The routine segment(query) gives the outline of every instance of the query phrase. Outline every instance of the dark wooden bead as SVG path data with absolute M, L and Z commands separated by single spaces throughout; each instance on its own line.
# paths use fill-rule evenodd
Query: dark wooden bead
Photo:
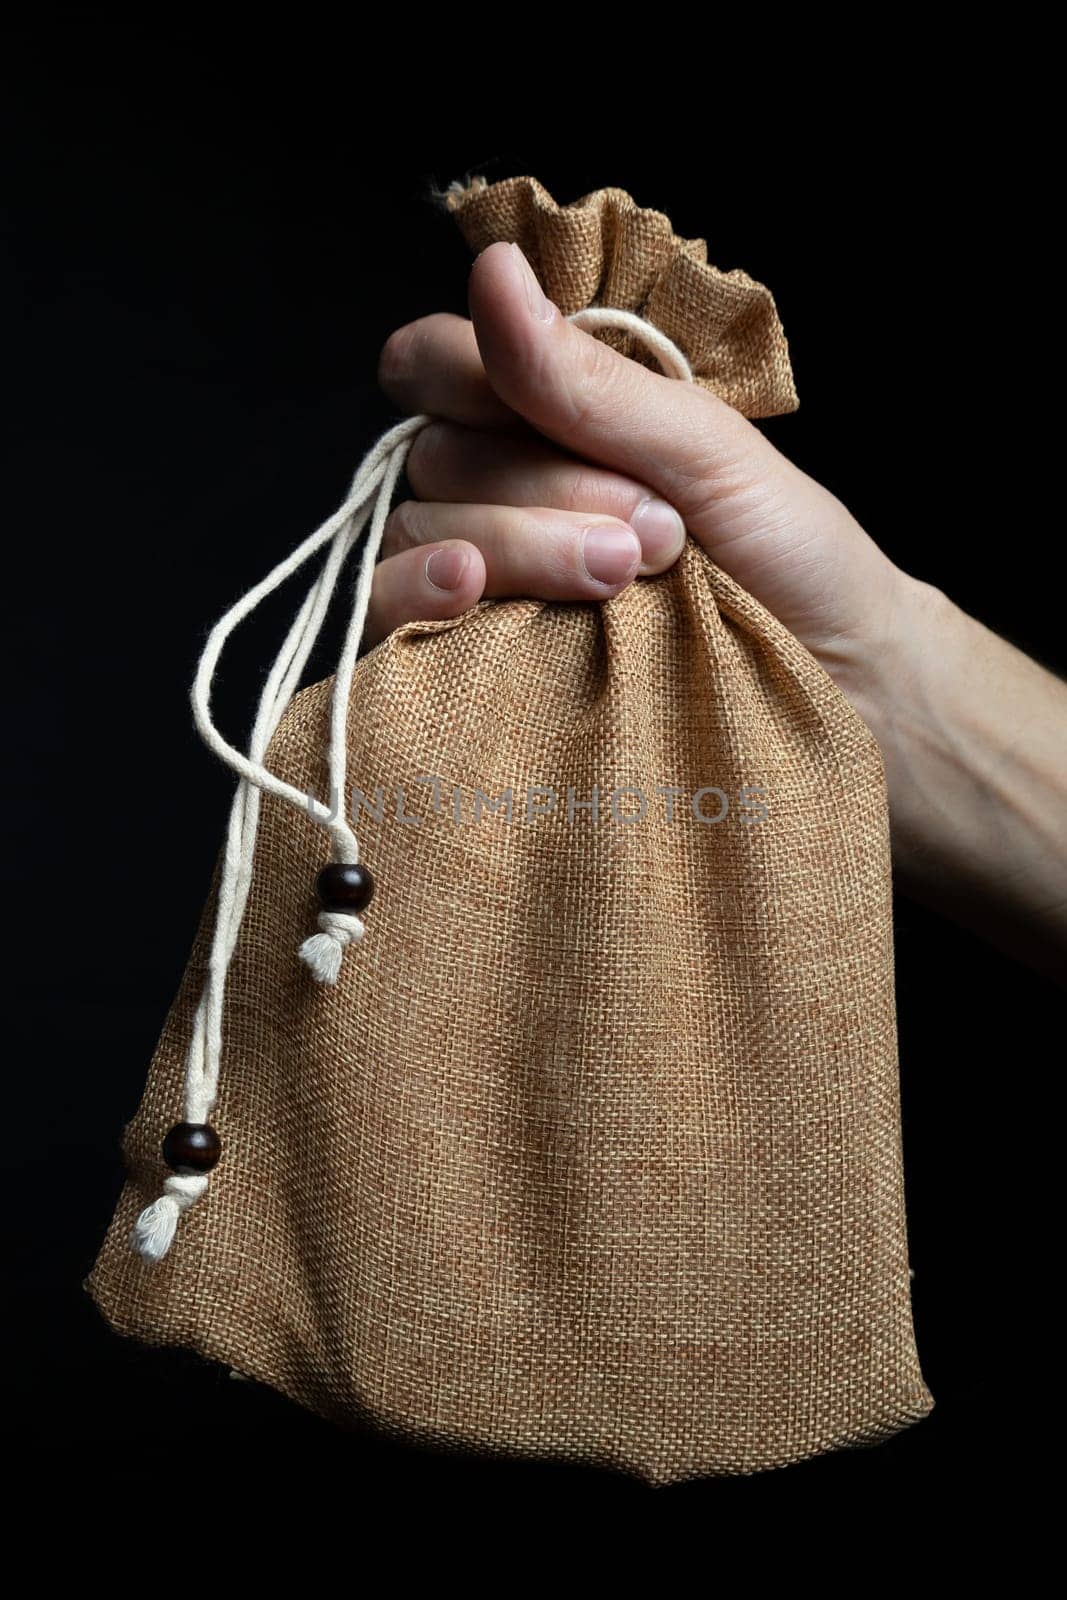
M 334 863 L 321 870 L 316 879 L 316 893 L 325 910 L 346 913 L 357 913 L 367 906 L 374 893 L 374 880 L 367 868 L 361 864 Z
M 176 1172 L 185 1172 L 205 1173 L 213 1169 L 221 1156 L 221 1142 L 217 1133 L 210 1125 L 200 1125 L 182 1122 L 174 1126 L 165 1137 L 162 1148 L 165 1162 Z

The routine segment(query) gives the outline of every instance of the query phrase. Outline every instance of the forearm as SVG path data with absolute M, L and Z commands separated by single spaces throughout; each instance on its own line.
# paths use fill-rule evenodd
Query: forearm
M 894 869 L 902 889 L 984 935 L 1008 953 L 1067 983 L 1067 685 L 928 585 L 902 575 L 886 647 L 860 681 L 842 685 L 877 737 L 884 756 L 889 793 Z

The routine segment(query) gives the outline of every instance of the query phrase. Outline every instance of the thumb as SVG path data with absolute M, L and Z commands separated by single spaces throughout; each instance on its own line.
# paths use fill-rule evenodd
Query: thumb
M 572 324 L 543 294 L 519 247 L 497 241 L 475 260 L 468 285 L 471 317 L 485 374 L 499 398 L 540 432 L 583 459 L 624 472 L 668 500 L 709 555 L 773 613 L 832 670 L 848 671 L 852 659 L 862 660 L 885 634 L 886 605 L 902 575 L 836 497 L 783 455 L 749 420 L 709 390 L 651 371 Z
M 710 547 L 719 528 L 719 507 L 761 486 L 779 499 L 790 464 L 746 418 L 709 390 L 659 374 L 627 358 L 568 321 L 542 291 L 522 251 L 515 245 L 499 241 L 480 253 L 471 270 L 468 304 L 487 380 L 500 398 L 537 430 L 583 458 L 626 473 L 649 485 L 676 507 L 694 536 Z

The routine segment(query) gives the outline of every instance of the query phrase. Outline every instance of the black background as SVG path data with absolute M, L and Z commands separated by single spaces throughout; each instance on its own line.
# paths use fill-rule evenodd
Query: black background
M 802 408 L 761 425 L 779 446 L 841 496 L 892 557 L 1060 671 L 1063 603 L 1049 564 L 1054 536 L 1027 509 L 1041 455 L 1030 443 L 1020 353 L 1041 345 L 1048 242 L 1042 136 L 1027 111 L 1007 118 L 984 73 L 917 70 L 863 120 L 864 82 L 846 104 L 840 83 L 822 121 L 807 87 L 768 117 L 757 78 L 740 85 L 748 119 L 717 104 L 671 110 L 658 95 L 621 99 L 602 60 L 583 98 L 574 64 L 503 128 L 469 86 L 413 79 L 399 43 L 371 69 L 325 33 L 264 63 L 249 45 L 224 50 L 208 29 L 105 25 L 65 11 L 50 29 L 20 32 L 5 65 L 4 302 L 16 314 L 6 362 L 14 413 L 7 435 L 10 684 L 3 739 L 12 762 L 5 858 L 9 937 L 20 960 L 7 1008 L 11 1127 L 4 1249 L 17 1345 L 9 1404 L 29 1458 L 78 1482 L 151 1482 L 174 1453 L 222 1472 L 430 1503 L 451 1495 L 541 1508 L 647 1506 L 648 1490 L 599 1471 L 441 1458 L 340 1431 L 185 1354 L 136 1348 L 109 1331 L 81 1288 L 122 1183 L 117 1138 L 136 1106 L 157 1035 L 181 973 L 223 828 L 231 781 L 193 735 L 186 691 L 206 629 L 229 603 L 335 507 L 365 449 L 394 415 L 374 386 L 377 352 L 392 327 L 434 309 L 464 310 L 468 253 L 453 223 L 428 205 L 427 187 L 476 170 L 494 178 L 532 171 L 562 203 L 608 183 L 669 214 L 678 233 L 706 238 L 714 264 L 741 267 L 772 287 L 789 341 Z M 1043 1435 L 1056 1374 L 1042 1300 L 1053 1252 L 1047 1172 L 1056 1130 L 1047 1120 L 1063 994 L 949 923 L 901 898 L 896 919 L 902 1088 L 917 1335 L 924 1372 L 938 1404 L 930 1418 L 889 1444 L 745 1481 L 686 1485 L 652 1497 L 703 1515 L 857 1497 L 882 1506 L 903 1495 L 918 1515 L 946 1491 L 1001 1497 Z M 239 729 L 290 595 L 232 650 L 216 701 L 223 727 Z

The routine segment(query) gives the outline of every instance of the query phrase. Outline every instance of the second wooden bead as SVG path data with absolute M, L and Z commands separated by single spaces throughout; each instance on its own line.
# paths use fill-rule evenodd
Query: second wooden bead
M 366 907 L 374 894 L 374 881 L 368 869 L 361 864 L 332 863 L 318 874 L 315 887 L 318 898 L 326 910 L 344 913 L 357 913 Z

